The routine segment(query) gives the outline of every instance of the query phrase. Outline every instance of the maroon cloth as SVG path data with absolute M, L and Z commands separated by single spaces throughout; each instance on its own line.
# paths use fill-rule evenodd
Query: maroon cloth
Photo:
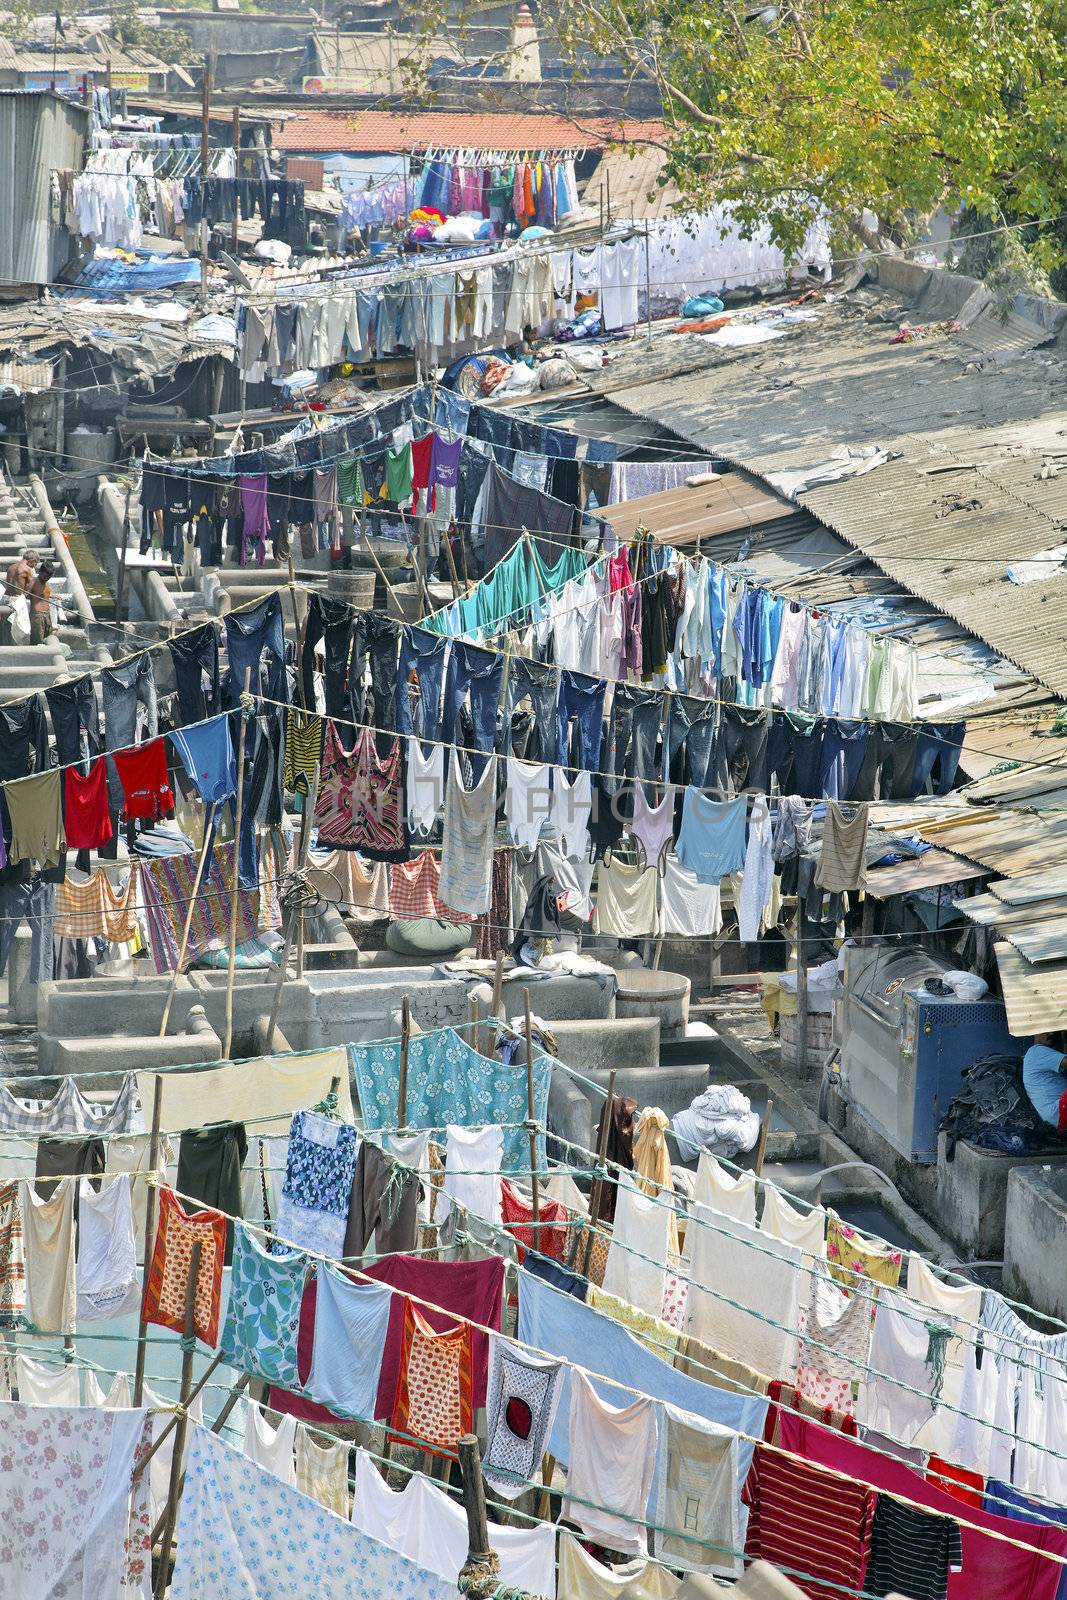
M 1037 1553 L 1042 1550 L 1067 1557 L 1067 1529 L 1056 1526 L 1039 1526 L 961 1506 L 958 1499 L 934 1486 L 906 1464 L 884 1456 L 835 1431 L 784 1410 L 779 1416 L 781 1446 L 812 1461 L 844 1473 L 858 1482 L 905 1497 L 928 1510 L 960 1521 L 963 1553 L 962 1571 L 948 1573 L 948 1600 L 1055 1600 L 1063 1568 Z M 997 1532 L 1031 1548 L 1019 1549 L 987 1536 L 981 1529 Z
M 366 1276 L 388 1284 L 400 1291 L 393 1297 L 375 1411 L 376 1418 L 385 1419 L 391 1415 L 399 1370 L 406 1293 L 445 1308 L 439 1313 L 419 1304 L 418 1308 L 435 1332 L 451 1328 L 459 1316 L 499 1331 L 501 1326 L 504 1261 L 499 1256 L 476 1262 L 437 1262 L 405 1254 L 394 1254 L 365 1269 Z M 306 1384 L 310 1372 L 315 1322 L 316 1287 L 314 1279 L 305 1286 L 299 1324 L 297 1357 L 300 1380 Z M 272 1386 L 268 1401 L 269 1407 L 311 1422 L 342 1421 L 316 1402 Z M 475 1409 L 485 1404 L 487 1382 L 488 1336 L 476 1330 L 472 1334 L 473 1378 L 472 1402 Z

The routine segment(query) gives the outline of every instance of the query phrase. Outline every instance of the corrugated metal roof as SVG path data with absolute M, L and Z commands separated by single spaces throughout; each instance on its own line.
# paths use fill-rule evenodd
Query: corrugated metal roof
M 52 221 L 50 192 L 52 170 L 80 168 L 89 119 L 89 110 L 49 92 L 23 93 L 0 91 L 0 281 L 8 285 L 52 282 L 66 263 L 70 247 L 69 235 Z
M 654 137 L 663 132 L 661 124 L 593 118 L 576 121 L 563 115 L 501 112 L 484 113 L 318 110 L 297 113 L 273 130 L 273 145 L 283 151 L 312 151 L 353 153 L 414 151 L 434 147 L 461 147 L 523 151 L 603 148 L 614 141 Z
M 994 947 L 1006 1010 L 1009 1030 L 1013 1036 L 1023 1037 L 1060 1028 L 1067 1013 L 1067 959 L 1033 968 L 1008 942 L 998 942 Z
M 54 363 L 50 361 L 22 362 L 3 360 L 0 364 L 0 384 L 10 384 L 22 391 L 45 390 L 51 387 L 54 371 Z
M 606 206 L 610 195 L 611 217 L 620 220 L 660 219 L 672 215 L 672 208 L 682 203 L 682 196 L 673 181 L 661 182 L 668 152 L 658 147 L 631 142 L 624 146 L 606 151 L 585 184 L 584 197 L 587 201 L 595 199 L 602 189 Z
M 926 600 L 1061 695 L 1067 696 L 1067 652 L 1063 647 L 1067 578 L 1016 587 L 1005 578 L 1007 564 L 1061 543 L 1065 487 L 1061 475 L 1041 478 L 1050 460 L 1067 468 L 1067 365 L 1058 352 L 1038 352 L 1002 368 L 968 371 L 971 352 L 951 335 L 915 344 L 890 345 L 896 310 L 886 295 L 875 293 L 822 309 L 816 321 L 798 326 L 790 337 L 729 355 L 719 351 L 702 370 L 645 378 L 646 353 L 635 348 L 588 383 L 617 404 L 758 475 L 817 462 L 839 449 L 877 443 L 900 451 L 902 457 L 863 476 L 801 493 L 800 503 L 912 593 Z
M 919 889 L 971 881 L 984 875 L 984 869 L 939 849 L 930 849 L 920 856 L 885 867 L 868 870 L 864 891 L 879 899 L 885 899 L 900 894 L 913 893 Z

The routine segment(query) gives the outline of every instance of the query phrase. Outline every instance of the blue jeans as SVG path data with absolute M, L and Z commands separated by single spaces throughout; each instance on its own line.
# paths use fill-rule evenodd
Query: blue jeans
M 251 671 L 251 694 L 262 695 L 273 701 L 288 703 L 289 699 L 285 662 L 285 641 L 280 597 L 274 593 L 250 610 L 229 613 L 225 616 L 231 704 L 236 705 L 243 691 L 246 672 Z M 270 653 L 264 683 L 262 658 L 265 650 Z
M 866 722 L 827 718 L 823 732 L 820 792 L 822 796 L 846 801 L 852 799 L 866 799 L 871 797 L 855 793 L 871 737 L 871 728 Z
M 664 696 L 662 691 L 628 684 L 620 684 L 615 687 L 608 733 L 608 747 L 605 766 L 611 776 L 605 780 L 605 790 L 612 795 L 619 794 L 628 781 L 636 777 L 654 781 L 657 777 L 655 761 L 657 741 L 664 714 Z
M 704 788 L 712 783 L 715 737 L 717 722 L 717 707 L 715 702 L 696 696 L 670 695 L 668 703 L 667 730 L 664 766 L 664 780 Z
M 933 723 L 921 725 L 916 748 L 912 780 L 912 797 L 925 791 L 927 780 L 933 779 L 932 789 L 935 795 L 946 795 L 951 789 L 959 764 L 962 744 L 966 729 L 965 721 L 951 723 Z
M 515 754 L 522 759 L 552 762 L 556 756 L 556 717 L 559 689 L 559 669 L 552 665 L 535 662 L 516 656 L 510 663 L 504 699 L 504 712 L 499 749 L 506 755 Z M 515 739 L 513 720 L 517 704 L 525 697 L 529 697 L 533 710 L 532 723 L 520 749 Z
M 440 738 L 444 744 L 454 744 L 460 707 L 469 694 L 475 749 L 487 754 L 494 749 L 497 717 L 505 657 L 462 641 L 454 641 L 452 646 L 447 668 Z M 471 764 L 476 782 L 484 768 L 484 762 L 472 760 Z
M 579 747 L 579 764 L 584 770 L 595 771 L 599 764 L 603 727 L 603 707 L 606 688 L 606 681 L 565 669 L 561 674 L 557 713 L 557 762 L 569 766 L 569 737 L 571 720 L 578 722 Z
M 418 678 L 419 696 L 418 733 L 424 738 L 435 738 L 440 723 L 441 697 L 447 642 L 444 638 L 416 627 L 404 626 L 401 633 L 396 693 L 395 724 L 397 731 L 409 734 L 415 731 L 408 689 L 409 674 L 414 671 Z

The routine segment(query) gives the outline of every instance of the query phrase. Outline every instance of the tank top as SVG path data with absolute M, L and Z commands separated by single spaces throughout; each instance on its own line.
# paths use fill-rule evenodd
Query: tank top
M 505 815 L 514 843 L 521 848 L 531 850 L 536 847 L 543 827 L 551 811 L 550 770 L 545 764 L 528 762 L 509 757 L 506 766 L 507 781 L 505 803 Z
M 408 827 L 410 831 L 429 834 L 444 802 L 444 748 L 439 745 L 429 746 L 429 756 L 423 756 L 421 742 L 415 737 L 407 741 L 407 756 L 406 799 Z
M 673 837 L 675 796 L 675 786 L 666 786 L 664 797 L 658 806 L 650 807 L 645 797 L 643 784 L 637 782 L 634 786 L 633 815 L 631 831 L 643 850 L 646 865 L 657 865 L 667 845 Z
M 581 859 L 589 854 L 589 827 L 591 808 L 592 785 L 591 774 L 585 770 L 577 772 L 572 783 L 568 783 L 564 769 L 556 767 L 553 776 L 550 819 L 557 832 L 562 853 L 567 859 Z
M 394 738 L 384 758 L 378 756 L 373 729 L 361 730 L 351 752 L 344 751 L 332 719 L 327 726 L 321 780 L 314 814 L 320 845 L 342 849 L 357 849 L 370 860 L 404 861 L 409 854 L 403 793 L 403 739 Z

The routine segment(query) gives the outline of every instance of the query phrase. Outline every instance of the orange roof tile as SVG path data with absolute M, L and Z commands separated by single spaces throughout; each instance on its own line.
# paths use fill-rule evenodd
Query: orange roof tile
M 512 113 L 399 112 L 344 109 L 300 111 L 273 128 L 273 145 L 283 152 L 396 153 L 435 146 L 443 148 L 462 147 L 489 150 L 545 150 L 579 148 L 603 148 L 618 142 L 644 141 L 662 136 L 661 123 L 598 118 L 572 118 L 550 114 Z

